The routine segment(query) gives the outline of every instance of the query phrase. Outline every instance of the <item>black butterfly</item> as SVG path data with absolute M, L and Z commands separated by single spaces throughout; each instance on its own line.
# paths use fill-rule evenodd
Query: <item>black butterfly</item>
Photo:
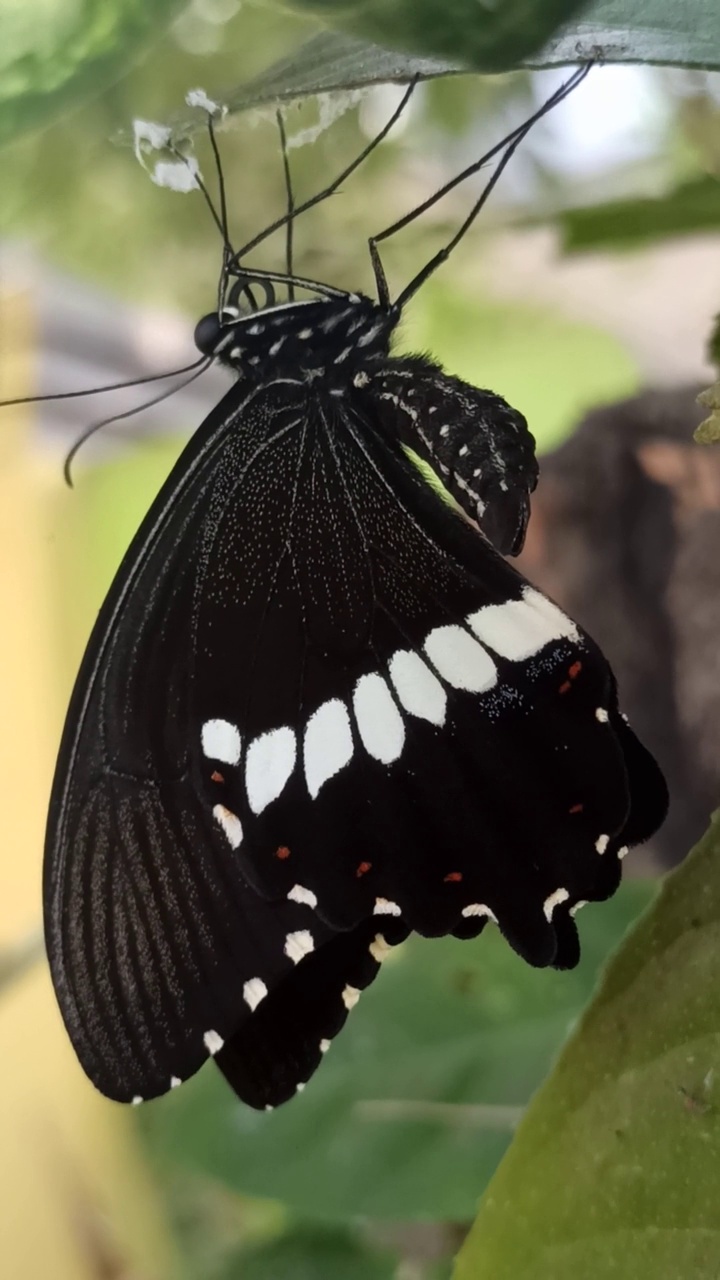
M 163 1094 L 213 1058 L 240 1097 L 256 1108 L 278 1105 L 304 1086 L 388 951 L 411 932 L 472 938 L 492 919 L 516 951 L 533 966 L 573 967 L 580 954 L 573 914 L 584 901 L 608 898 L 618 886 L 622 854 L 654 832 L 665 816 L 666 794 L 661 774 L 619 713 L 613 673 L 592 640 L 502 559 L 521 548 L 538 470 L 526 421 L 497 395 L 468 386 L 424 357 L 393 358 L 389 346 L 405 302 L 447 253 L 442 251 L 393 304 L 373 245 L 380 301 L 283 274 L 247 270 L 227 250 L 220 304 L 195 329 L 200 352 L 232 369 L 236 383 L 193 436 L 130 546 L 94 627 L 68 712 L 50 806 L 44 884 L 47 945 L 55 988 L 72 1042 L 89 1077 L 105 1095 L 127 1103 Z M 430 487 L 406 452 L 406 445 L 431 464 L 456 505 Z M 289 301 L 276 300 L 276 283 L 290 284 Z

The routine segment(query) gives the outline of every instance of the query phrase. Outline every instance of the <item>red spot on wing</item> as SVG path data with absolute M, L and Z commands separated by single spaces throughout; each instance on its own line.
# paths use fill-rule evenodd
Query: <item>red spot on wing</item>
M 450 873 L 444 877 L 444 882 L 458 882 L 462 881 L 463 877 L 462 873 L 456 871 Z
M 287 859 L 290 855 L 290 849 L 285 846 L 280 846 L 276 851 L 275 856 L 279 859 L 283 860 Z
M 576 679 L 582 669 L 582 662 L 578 660 L 570 666 L 567 672 L 568 679 L 560 686 L 559 691 L 560 694 L 565 694 L 570 690 L 572 681 Z
M 225 778 L 219 771 L 215 770 L 211 775 L 211 781 L 218 783 L 225 783 Z
M 569 814 L 575 814 L 583 812 L 583 803 L 579 803 L 572 806 L 569 810 Z
M 359 865 L 356 870 L 356 875 L 358 878 L 367 873 L 371 868 L 372 864 L 366 861 L 362 861 Z

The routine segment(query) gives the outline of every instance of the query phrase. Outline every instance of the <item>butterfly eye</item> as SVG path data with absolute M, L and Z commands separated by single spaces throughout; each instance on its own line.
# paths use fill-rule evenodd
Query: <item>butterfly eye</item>
M 222 329 L 217 313 L 209 313 L 200 319 L 194 330 L 194 342 L 199 351 L 204 355 L 210 356 L 214 354 Z

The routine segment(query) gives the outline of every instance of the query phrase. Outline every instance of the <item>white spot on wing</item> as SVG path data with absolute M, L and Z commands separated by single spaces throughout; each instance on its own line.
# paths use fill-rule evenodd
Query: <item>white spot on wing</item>
M 570 908 L 569 912 L 570 916 L 575 916 L 579 910 L 581 910 L 584 906 L 588 905 L 588 900 L 579 900 Z
M 300 930 L 288 934 L 285 941 L 284 949 L 284 953 L 294 964 L 298 964 L 305 956 L 314 950 L 314 941 L 311 933 L 307 930 Z
M 622 860 L 628 854 L 629 850 L 629 846 L 621 846 L 617 851 L 617 859 Z
M 497 683 L 497 670 L 490 656 L 468 632 L 458 625 L 451 624 L 438 627 L 429 633 L 424 644 L 425 651 L 442 678 L 453 687 L 477 693 L 489 690 Z
M 306 727 L 304 742 L 304 767 L 307 787 L 312 799 L 316 798 L 323 784 L 350 762 L 353 752 L 352 733 L 348 710 L 340 699 L 332 699 L 321 705 L 310 718 Z
M 296 740 L 294 731 L 288 727 L 282 727 L 263 734 L 253 741 L 248 748 L 245 767 L 245 782 L 249 806 L 255 815 L 259 815 L 269 804 L 280 796 L 294 769 L 296 758 Z
M 213 1030 L 209 1030 L 204 1034 L 203 1039 L 204 1044 L 211 1056 L 214 1056 L 223 1047 L 224 1041 L 217 1032 Z
M 564 888 L 558 888 L 547 898 L 543 904 L 543 911 L 546 918 L 550 923 L 554 911 L 557 906 L 569 899 L 569 892 Z
M 172 1076 L 170 1080 L 170 1088 L 174 1089 L 180 1086 L 182 1082 L 181 1078 Z
M 375 901 L 374 911 L 373 914 L 378 915 L 402 916 L 401 908 L 397 903 L 378 896 Z
M 353 694 L 353 708 L 360 736 L 367 753 L 382 763 L 388 764 L 398 759 L 401 755 L 405 737 L 404 723 L 385 681 L 377 672 L 362 676 L 357 682 Z
M 343 990 L 342 995 L 342 999 L 345 1006 L 350 1011 L 357 1003 L 360 997 L 360 990 L 350 985 L 346 985 Z
M 296 883 L 288 893 L 287 898 L 297 903 L 307 905 L 313 909 L 317 907 L 317 897 L 312 891 Z
M 369 951 L 374 960 L 379 964 L 383 962 L 392 950 L 392 946 L 388 944 L 383 935 L 378 933 L 369 947 Z
M 609 836 L 606 834 L 601 834 L 595 842 L 595 849 L 600 854 L 604 854 L 609 844 Z
M 609 719 L 608 711 L 600 707 L 596 709 L 595 715 L 597 720 L 601 723 L 607 723 Z
M 239 732 L 236 726 L 223 719 L 213 719 L 204 723 L 202 727 L 202 749 L 206 757 L 219 760 L 226 764 L 236 765 L 240 758 L 241 740 Z
M 439 726 L 444 725 L 447 703 L 447 697 L 442 685 L 428 666 L 417 653 L 411 650 L 401 650 L 394 654 L 389 665 L 389 674 L 401 704 L 409 713 Z
M 136 1106 L 140 1105 L 144 1101 L 143 1097 L 139 1095 L 134 1095 L 131 1101 L 131 1105 Z
M 462 909 L 461 915 L 466 918 L 477 917 L 485 917 L 497 924 L 497 918 L 491 908 L 485 904 L 475 903 L 469 905 Z
M 522 599 L 508 601 L 504 604 L 485 606 L 469 616 L 467 622 L 479 640 L 501 656 L 514 661 L 521 661 L 533 656 L 547 644 L 563 638 L 579 640 L 579 633 L 575 624 L 558 608 L 538 592 L 530 588 L 525 588 Z
M 327 1052 L 331 1045 L 331 1040 L 323 1038 L 319 1043 L 319 1048 L 321 1053 L 324 1054 Z
M 267 996 L 267 988 L 265 983 L 260 978 L 256 977 L 245 982 L 243 989 L 243 998 L 252 1011 L 257 1007 L 257 1005 Z
M 213 816 L 222 828 L 232 848 L 238 848 L 242 842 L 243 834 L 242 826 L 239 818 L 223 805 L 215 805 L 213 809 Z

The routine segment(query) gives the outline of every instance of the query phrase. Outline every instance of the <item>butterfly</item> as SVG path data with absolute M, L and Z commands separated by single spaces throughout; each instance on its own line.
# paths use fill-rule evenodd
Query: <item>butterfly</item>
M 406 302 L 446 255 L 442 250 L 394 302 L 371 244 L 378 300 L 285 273 L 249 269 L 227 250 L 218 307 L 199 322 L 194 336 L 201 355 L 230 369 L 235 383 L 194 434 L 142 522 L 122 562 L 92 632 L 68 710 L 50 803 L 44 873 L 45 930 L 52 978 L 70 1038 L 86 1074 L 108 1098 L 134 1103 L 166 1093 L 212 1058 L 240 1098 L 255 1108 L 274 1108 L 303 1088 L 391 948 L 410 934 L 474 938 L 491 922 L 530 965 L 571 968 L 580 958 L 575 911 L 616 891 L 626 849 L 650 837 L 663 820 L 667 799 L 662 774 L 620 713 L 613 672 L 592 639 L 506 562 L 522 545 L 538 466 L 526 420 L 497 394 L 468 385 L 423 356 L 393 356 L 390 346 Z M 407 450 L 430 466 L 446 491 L 431 487 Z

